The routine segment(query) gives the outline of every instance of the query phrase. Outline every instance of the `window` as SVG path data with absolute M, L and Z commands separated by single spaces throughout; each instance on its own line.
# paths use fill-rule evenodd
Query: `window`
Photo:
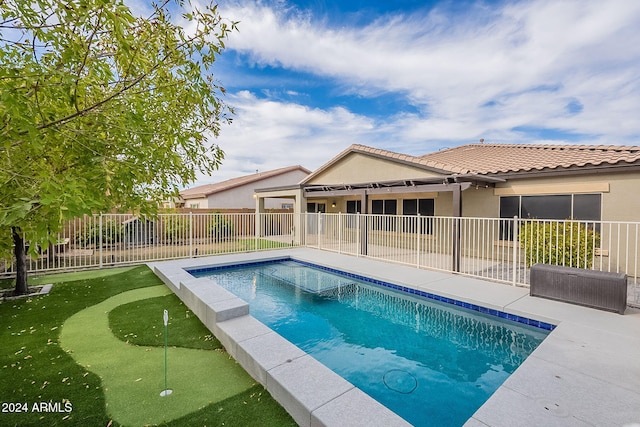
M 515 217 L 520 217 L 520 196 L 511 196 L 507 197 L 500 197 L 500 218 L 505 218 L 509 219 Z M 509 221 L 500 221 L 499 234 L 500 232 L 500 240 L 506 240 L 513 241 L 513 222 Z
M 346 205 L 347 211 L 350 214 L 361 213 L 361 200 L 348 200 Z
M 417 215 L 429 217 L 434 217 L 434 199 L 403 199 L 403 215 Z M 415 221 L 405 221 L 403 228 L 405 232 L 414 232 L 415 225 Z M 426 228 L 421 231 L 426 234 L 431 234 L 433 219 L 429 218 L 426 223 Z
M 362 212 L 361 207 L 362 205 L 361 200 L 347 200 L 346 205 L 347 210 L 347 214 L 356 214 Z M 353 216 L 347 216 L 346 227 L 352 228 L 356 228 L 358 219 Z
M 326 211 L 326 204 L 324 203 L 316 203 L 310 202 L 308 203 L 307 204 L 307 212 L 310 213 L 325 213 Z
M 508 197 L 500 197 L 500 218 L 512 218 L 515 216 L 520 217 L 520 196 L 510 196 Z
M 372 213 L 374 214 L 397 215 L 397 200 L 372 200 Z
M 397 214 L 397 200 L 392 200 L 372 200 L 372 214 L 395 215 Z M 392 231 L 396 229 L 396 221 L 388 218 L 382 217 L 372 218 L 372 229 L 379 229 L 388 231 Z
M 601 200 L 602 198 L 600 194 L 577 194 L 573 196 L 573 218 L 579 220 L 601 221 Z
M 500 198 L 500 218 L 511 218 L 515 216 L 522 218 L 557 219 L 559 220 L 570 219 L 599 221 L 601 218 L 601 194 L 577 194 L 573 195 L 520 196 L 509 196 Z
M 196 204 L 191 204 L 188 206 L 192 209 L 198 209 L 199 207 L 199 203 L 194 203 Z
M 549 219 L 562 220 L 572 218 L 571 205 L 571 195 L 552 195 L 550 196 L 522 196 L 520 202 L 521 218 L 530 218 Z
M 601 194 L 576 194 L 572 195 L 517 196 L 506 196 L 500 198 L 500 218 L 512 218 L 516 216 L 520 218 L 533 218 L 559 220 L 569 219 L 595 221 L 601 221 Z M 502 240 L 513 240 L 513 233 L 510 223 L 505 222 L 500 225 L 500 235 Z
M 403 202 L 403 215 L 416 215 L 418 214 L 422 216 L 434 216 L 434 199 L 404 199 Z

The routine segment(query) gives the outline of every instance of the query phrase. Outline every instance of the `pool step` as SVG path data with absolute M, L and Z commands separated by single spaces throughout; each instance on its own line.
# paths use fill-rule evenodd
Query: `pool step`
M 211 331 L 216 323 L 249 314 L 249 305 L 243 300 L 226 290 L 214 284 L 210 280 L 203 278 L 195 278 L 183 269 L 170 266 L 154 266 L 154 272 L 194 313 Z

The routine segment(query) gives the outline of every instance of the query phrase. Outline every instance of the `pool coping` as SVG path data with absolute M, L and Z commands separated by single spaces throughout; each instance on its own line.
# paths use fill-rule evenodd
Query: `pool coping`
M 517 315 L 512 314 L 456 299 L 445 297 L 418 289 L 406 286 L 398 285 L 384 280 L 374 279 L 358 274 L 345 272 L 334 268 L 309 262 L 287 256 L 270 260 L 251 261 L 241 264 L 244 266 L 255 266 L 266 265 L 286 261 L 291 261 L 298 264 L 318 269 L 343 276 L 348 277 L 385 288 L 399 291 L 406 294 L 433 300 L 456 306 L 503 319 L 549 331 L 553 330 L 557 325 Z M 205 273 L 235 268 L 238 265 L 230 265 L 188 268 L 184 268 L 187 272 L 193 275 L 204 276 Z
M 517 316 L 557 325 L 547 338 L 467 422 L 464 426 L 557 425 L 622 425 L 640 421 L 640 366 L 634 357 L 640 354 L 640 311 L 629 309 L 624 316 L 616 314 L 529 296 L 529 290 L 467 277 L 307 248 L 295 248 L 149 263 L 149 267 L 168 285 L 218 338 L 233 357 L 282 404 L 298 424 L 306 426 L 371 425 L 399 426 L 410 424 L 249 315 L 249 304 L 207 279 L 196 279 L 184 270 L 209 265 L 222 266 L 254 261 L 279 259 L 288 257 L 387 282 Z

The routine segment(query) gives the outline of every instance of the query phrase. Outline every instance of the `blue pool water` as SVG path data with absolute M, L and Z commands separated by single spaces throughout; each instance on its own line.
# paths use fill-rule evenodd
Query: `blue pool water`
M 206 277 L 250 303 L 250 314 L 365 392 L 416 426 L 460 426 L 470 417 L 543 340 L 549 334 L 547 330 L 407 293 L 345 275 L 316 268 L 291 260 L 274 263 L 259 263 L 213 270 L 191 271 L 196 277 Z

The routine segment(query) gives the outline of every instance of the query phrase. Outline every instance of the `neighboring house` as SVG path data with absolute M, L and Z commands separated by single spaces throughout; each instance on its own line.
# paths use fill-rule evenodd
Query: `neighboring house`
M 200 186 L 184 190 L 180 192 L 182 200 L 178 203 L 178 207 L 197 209 L 240 209 L 244 208 L 254 209 L 256 205 L 254 194 L 256 188 L 289 186 L 298 183 L 312 172 L 301 166 L 297 165 L 269 171 L 257 173 L 227 180 L 222 182 Z M 285 197 L 281 198 L 271 199 L 264 205 L 264 209 L 293 209 L 293 200 Z
M 352 145 L 305 178 L 297 185 L 286 188 L 264 188 L 257 191 L 258 206 L 270 197 L 292 197 L 296 202 L 295 212 L 359 213 L 508 218 L 518 216 L 523 218 L 578 219 L 613 221 L 640 221 L 640 197 L 636 197 L 640 183 L 640 147 L 632 146 L 546 145 L 518 144 L 480 144 L 466 145 L 419 156 L 412 156 L 360 145 Z

